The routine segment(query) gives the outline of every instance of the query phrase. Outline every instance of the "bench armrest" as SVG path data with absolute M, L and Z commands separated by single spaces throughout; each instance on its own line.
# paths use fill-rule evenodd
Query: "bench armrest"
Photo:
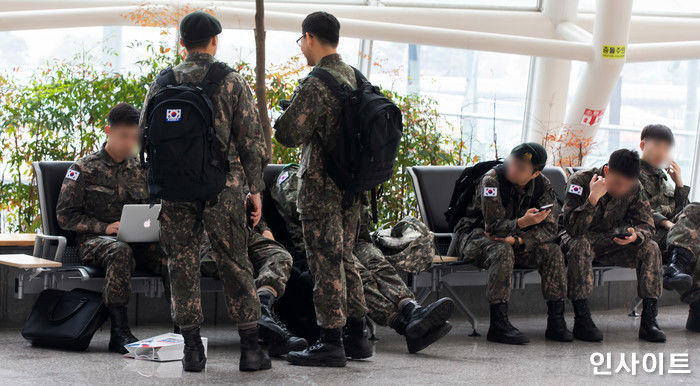
M 57 241 L 58 243 L 54 256 L 52 260 L 60 262 L 62 260 L 63 254 L 67 245 L 67 239 L 63 236 L 51 235 L 37 234 L 36 236 L 33 253 L 34 256 L 37 257 L 45 258 L 46 255 L 50 246 L 50 241 Z

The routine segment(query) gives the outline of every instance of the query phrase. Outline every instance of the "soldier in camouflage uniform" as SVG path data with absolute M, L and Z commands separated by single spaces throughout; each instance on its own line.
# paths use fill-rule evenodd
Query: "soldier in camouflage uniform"
M 167 280 L 166 257 L 158 243 L 147 243 L 129 244 L 104 235 L 117 235 L 123 205 L 148 203 L 148 191 L 145 173 L 137 157 L 133 156 L 141 134 L 138 126 L 139 112 L 133 106 L 123 103 L 113 107 L 108 114 L 107 141 L 100 151 L 77 160 L 69 169 L 63 182 L 56 209 L 58 223 L 61 228 L 77 232 L 78 253 L 84 264 L 106 269 L 103 299 L 110 312 L 111 326 L 110 351 L 126 353 L 124 345 L 138 340 L 130 333 L 127 317 L 127 304 L 131 295 L 131 275 L 137 265 L 162 275 L 168 301 L 169 299 L 169 284 Z
M 675 161 L 669 161 L 675 141 L 672 131 L 664 125 L 653 124 L 647 126 L 642 130 L 640 147 L 642 151 L 640 180 L 644 192 L 651 205 L 656 229 L 654 239 L 659 245 L 662 252 L 668 260 L 664 273 L 663 282 L 664 289 L 675 290 L 681 294 L 681 299 L 691 305 L 687 328 L 693 331 L 700 331 L 700 267 L 697 263 L 699 255 L 700 242 L 697 235 L 698 229 L 698 208 L 700 204 L 689 202 L 690 187 L 683 184 L 680 167 Z M 673 185 L 667 180 L 673 180 Z M 664 170 L 666 164 L 670 165 Z
M 547 151 L 538 143 L 524 143 L 514 148 L 505 164 L 490 170 L 481 179 L 477 186 L 474 197 L 468 205 L 466 211 L 455 227 L 458 243 L 458 249 L 461 259 L 488 270 L 487 290 L 491 313 L 491 321 L 487 338 L 492 341 L 510 344 L 523 344 L 529 342 L 528 338 L 508 321 L 507 312 L 514 265 L 538 268 L 541 278 L 542 292 L 547 301 L 548 313 L 546 338 L 559 341 L 569 341 L 573 339 L 566 326 L 563 314 L 567 288 L 565 265 L 563 255 L 556 241 L 559 206 L 549 180 L 541 172 L 547 161 Z M 554 206 L 541 210 L 537 209 L 550 204 Z
M 317 344 L 302 352 L 291 352 L 287 358 L 290 363 L 297 365 L 326 366 L 346 366 L 346 355 L 354 359 L 371 358 L 372 351 L 364 321 L 367 312 L 360 275 L 357 271 L 352 253 L 359 226 L 359 201 L 357 196 L 341 190 L 327 174 L 324 163 L 327 152 L 341 132 L 341 102 L 324 83 L 317 78 L 309 76 L 301 81 L 294 93 L 289 106 L 275 123 L 275 137 L 280 144 L 290 147 L 303 146 L 300 168 L 297 207 L 300 214 L 308 263 L 315 282 L 314 299 L 318 323 L 321 328 L 321 336 Z M 335 17 L 325 12 L 316 12 L 307 16 L 302 24 L 303 35 L 298 41 L 309 65 L 316 66 L 329 72 L 341 83 L 353 88 L 357 86 L 353 69 L 342 61 L 336 50 L 339 39 L 339 23 Z M 343 340 L 342 328 L 347 324 Z
M 405 336 L 409 352 L 414 353 L 427 347 L 444 336 L 452 329 L 448 321 L 454 309 L 454 302 L 448 298 L 443 298 L 425 307 L 418 306 L 413 294 L 401 278 L 396 267 L 392 265 L 382 251 L 373 242 L 369 229 L 371 218 L 369 207 L 364 205 L 362 212 L 359 237 L 353 250 L 355 265 L 361 277 L 369 317 L 375 322 L 383 326 L 390 326 L 399 334 Z M 294 164 L 285 167 L 280 173 L 275 183 L 271 188 L 271 195 L 281 216 L 284 220 L 293 245 L 297 244 L 301 235 L 301 225 L 296 208 L 297 176 L 299 167 Z M 417 248 L 402 256 L 406 258 L 398 263 L 405 267 L 425 267 L 422 262 L 426 258 L 420 252 L 426 252 L 426 248 Z M 431 260 L 435 250 L 427 251 Z M 432 233 L 428 239 L 428 245 L 432 245 Z M 416 274 L 420 273 L 421 269 L 411 272 Z
M 656 323 L 657 301 L 661 294 L 662 267 L 660 250 L 653 239 L 654 223 L 650 206 L 643 193 L 639 181 L 640 163 L 637 153 L 626 149 L 621 149 L 612 153 L 608 164 L 600 168 L 580 171 L 569 177 L 568 191 L 562 215 L 562 224 L 565 230 L 562 240 L 562 249 L 567 252 L 569 296 L 574 306 L 575 315 L 574 336 L 579 339 L 589 341 L 599 341 L 603 339 L 602 333 L 592 321 L 587 301 L 593 287 L 593 261 L 603 264 L 636 268 L 638 283 L 638 294 L 644 304 L 639 333 L 641 339 L 658 342 L 665 341 L 665 336 Z
M 185 341 L 183 366 L 186 371 L 201 371 L 205 366 L 206 360 L 198 328 L 203 320 L 201 304 L 200 280 L 199 241 L 204 228 L 218 257 L 217 266 L 221 273 L 228 312 L 237 324 L 241 342 L 241 359 L 238 368 L 244 372 L 271 368 L 270 358 L 260 349 L 257 323 L 260 318 L 260 304 L 256 291 L 253 266 L 247 255 L 247 245 L 250 231 L 247 225 L 246 202 L 253 206 L 251 220 L 254 226 L 260 218 L 261 204 L 260 192 L 264 189 L 262 171 L 268 160 L 262 129 L 251 91 L 244 79 L 237 73 L 231 71 L 213 93 L 211 100 L 214 114 L 214 130 L 223 154 L 228 149 L 229 170 L 224 188 L 215 202 L 187 202 L 162 200 L 161 223 L 161 241 L 169 257 L 169 270 L 172 281 L 173 319 L 180 328 Z M 218 20 L 206 13 L 198 11 L 185 16 L 180 23 L 181 42 L 187 53 L 185 61 L 172 69 L 177 83 L 200 83 L 215 60 L 221 26 Z M 145 113 L 150 98 L 157 93 L 159 86 L 155 81 L 148 90 L 142 113 L 142 128 L 146 121 Z M 246 198 L 245 187 L 251 192 Z
M 251 233 L 248 242 L 248 256 L 252 262 L 255 274 L 255 283 L 261 304 L 261 317 L 258 323 L 261 339 L 267 344 L 270 355 L 278 357 L 286 354 L 290 351 L 297 351 L 305 349 L 308 345 L 305 339 L 291 335 L 287 328 L 274 312 L 275 302 L 284 294 L 286 285 L 291 273 L 292 257 L 286 249 L 279 243 L 274 238 L 264 219 L 260 220 Z M 201 275 L 207 277 L 221 278 L 216 266 L 216 260 L 213 249 L 206 232 L 203 232 L 200 244 Z

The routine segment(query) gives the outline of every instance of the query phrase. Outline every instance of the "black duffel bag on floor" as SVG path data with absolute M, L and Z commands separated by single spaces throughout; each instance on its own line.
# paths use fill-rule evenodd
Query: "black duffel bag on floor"
M 88 347 L 93 336 L 97 329 L 104 323 L 108 316 L 108 311 L 101 298 L 101 293 L 78 288 L 70 291 L 66 291 L 54 289 L 48 289 L 41 292 L 22 330 L 22 336 L 36 346 L 40 346 L 79 351 L 84 351 Z

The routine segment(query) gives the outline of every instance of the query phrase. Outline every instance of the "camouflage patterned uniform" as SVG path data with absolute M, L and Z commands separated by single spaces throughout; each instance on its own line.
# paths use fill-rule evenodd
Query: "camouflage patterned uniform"
M 700 203 L 694 202 L 686 206 L 680 214 L 676 218 L 675 225 L 668 232 L 668 236 L 667 241 L 669 248 L 676 247 L 682 247 L 692 252 L 695 260 L 689 265 L 694 268 L 688 273 L 692 275 L 693 279 L 693 288 L 700 288 L 700 235 L 697 233 L 700 228 Z
M 667 250 L 667 236 L 668 230 L 661 225 L 664 220 L 668 220 L 675 223 L 684 207 L 689 204 L 689 199 L 690 187 L 686 186 L 675 187 L 668 181 L 668 177 L 664 170 L 656 168 L 643 160 L 641 162 L 641 173 L 639 178 L 645 195 L 648 200 L 653 212 L 654 224 L 656 228 L 653 237 L 663 252 Z
M 661 255 L 658 245 L 652 238 L 654 230 L 654 222 L 650 205 L 641 190 L 641 184 L 637 185 L 626 197 L 615 198 L 607 194 L 600 198 L 596 206 L 592 206 L 588 200 L 590 189 L 589 184 L 594 174 L 603 175 L 602 168 L 579 171 L 569 178 L 566 201 L 562 212 L 562 222 L 566 232 L 562 237 L 562 248 L 567 251 L 569 298 L 573 300 L 588 299 L 593 287 L 593 260 L 603 264 L 636 268 L 638 283 L 638 295 L 642 298 L 657 298 L 661 296 L 662 280 L 662 270 Z M 613 234 L 625 231 L 629 227 L 633 227 L 638 237 L 636 242 L 623 246 L 616 244 L 612 238 Z
M 161 241 L 170 257 L 169 268 L 172 280 L 173 320 L 182 328 L 200 325 L 203 320 L 201 304 L 200 281 L 199 240 L 205 229 L 219 258 L 217 265 L 221 273 L 228 310 L 233 320 L 239 324 L 256 322 L 260 317 L 260 306 L 253 278 L 254 268 L 247 255 L 247 244 L 250 232 L 246 225 L 245 202 L 245 185 L 249 186 L 251 192 L 258 193 L 264 189 L 262 171 L 267 162 L 265 143 L 257 111 L 250 88 L 239 74 L 230 72 L 212 98 L 215 130 L 223 152 L 230 137 L 231 144 L 228 156 L 230 167 L 225 187 L 219 195 L 216 203 L 208 203 L 162 201 L 161 222 Z M 177 83 L 191 82 L 196 84 L 201 81 L 215 59 L 211 55 L 203 53 L 189 53 L 184 62 L 173 68 Z M 141 114 L 145 113 L 148 100 L 157 92 L 158 86 L 154 81 L 150 88 Z M 141 115 L 142 128 L 146 119 Z
M 280 144 L 290 147 L 303 146 L 300 164 L 297 206 L 301 221 L 308 263 L 315 282 L 314 297 L 318 325 L 324 328 L 339 328 L 344 326 L 347 317 L 361 318 L 367 313 L 363 294 L 361 278 L 357 271 L 352 253 L 359 226 L 359 206 L 356 198 L 344 200 L 345 194 L 326 173 L 324 158 L 340 132 L 341 105 L 339 100 L 319 79 L 309 76 L 301 81 L 292 98 L 290 106 L 275 123 L 275 136 Z M 317 66 L 328 71 L 338 80 L 355 88 L 356 84 L 353 68 L 343 63 L 338 53 L 321 58 Z
M 276 298 L 280 298 L 284 294 L 285 288 L 291 272 L 292 261 L 292 257 L 289 253 L 281 244 L 276 241 L 263 236 L 263 232 L 270 231 L 264 220 L 261 220 L 251 233 L 248 243 L 248 256 L 253 265 L 255 276 L 255 285 L 257 289 L 266 286 L 273 288 L 277 294 Z M 202 236 L 200 247 L 200 255 L 202 275 L 206 277 L 213 277 L 220 279 L 219 273 L 216 267 L 216 259 L 210 242 L 205 231 Z
M 510 187 L 510 198 L 506 207 L 502 204 L 500 183 L 495 168 L 484 174 L 476 190 L 475 196 L 467 209 L 467 215 L 459 220 L 455 228 L 458 239 L 458 250 L 462 259 L 488 270 L 487 290 L 489 303 L 508 302 L 512 283 L 512 274 L 515 265 L 538 269 L 541 276 L 542 290 L 545 300 L 560 300 L 565 298 L 567 286 L 564 259 L 561 251 L 555 240 L 557 236 L 557 217 L 559 210 L 558 203 L 548 179 L 542 175 L 538 177 L 542 179 L 545 187 L 544 192 L 540 197 L 534 197 L 535 179 L 522 190 L 515 186 Z M 523 229 L 518 228 L 517 221 L 529 208 L 542 206 L 554 203 L 553 211 L 539 224 Z M 499 241 L 492 241 L 484 235 L 485 231 L 494 236 L 504 237 L 509 235 L 521 237 L 523 242 L 517 250 L 507 243 Z
M 127 304 L 131 294 L 131 275 L 137 265 L 162 275 L 165 289 L 169 292 L 166 267 L 167 259 L 158 243 L 128 244 L 120 241 L 98 237 L 104 235 L 109 224 L 120 220 L 122 207 L 127 204 L 142 204 L 147 202 L 148 196 L 145 171 L 141 167 L 138 159 L 133 157 L 120 163 L 115 162 L 103 147 L 101 150 L 78 160 L 71 166 L 63 182 L 57 206 L 57 219 L 60 227 L 77 233 L 78 252 L 84 264 L 105 268 L 105 284 L 102 298 L 107 306 L 119 306 Z

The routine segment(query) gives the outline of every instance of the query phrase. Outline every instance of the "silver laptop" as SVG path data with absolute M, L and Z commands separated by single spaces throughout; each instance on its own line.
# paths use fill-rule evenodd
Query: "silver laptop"
M 117 240 L 129 243 L 154 242 L 159 242 L 160 225 L 158 219 L 161 208 L 160 204 L 151 205 L 149 204 L 131 204 L 123 206 L 117 238 Z

